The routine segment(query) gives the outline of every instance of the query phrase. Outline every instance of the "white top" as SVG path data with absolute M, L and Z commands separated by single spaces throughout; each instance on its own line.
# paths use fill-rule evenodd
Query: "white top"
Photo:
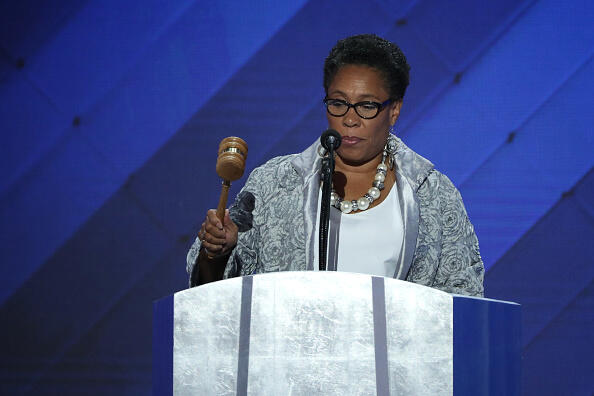
M 331 216 L 329 228 L 327 263 L 327 268 L 332 268 L 332 263 L 336 261 L 338 271 L 352 272 L 393 278 L 404 239 L 404 234 L 402 218 L 396 184 L 394 184 L 385 200 L 378 205 L 369 209 L 349 214 L 342 214 L 338 209 L 331 207 Z M 315 227 L 314 258 L 314 270 L 319 270 L 319 210 Z M 321 188 L 318 201 L 320 208 L 321 200 Z M 335 227 L 339 224 L 337 233 Z M 338 246 L 336 255 L 336 245 Z

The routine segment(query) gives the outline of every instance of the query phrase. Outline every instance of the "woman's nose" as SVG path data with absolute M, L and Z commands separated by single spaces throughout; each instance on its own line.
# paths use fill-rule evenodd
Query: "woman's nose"
M 351 107 L 343 117 L 343 124 L 346 126 L 351 127 L 356 126 L 360 123 L 360 118 L 353 107 Z

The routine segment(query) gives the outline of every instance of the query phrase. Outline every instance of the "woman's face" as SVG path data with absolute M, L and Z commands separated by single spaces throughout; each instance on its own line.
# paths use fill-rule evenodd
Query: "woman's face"
M 380 157 L 386 142 L 390 127 L 397 121 L 402 101 L 390 103 L 373 119 L 365 119 L 360 117 L 352 107 L 344 116 L 337 117 L 327 114 L 329 128 L 334 129 L 339 132 L 342 138 L 342 142 L 336 153 L 345 164 L 354 166 L 361 165 Z M 389 92 L 378 70 L 363 65 L 347 65 L 339 69 L 328 89 L 327 98 L 332 99 L 340 99 L 353 104 L 364 101 L 371 101 L 381 103 L 385 102 L 389 97 Z

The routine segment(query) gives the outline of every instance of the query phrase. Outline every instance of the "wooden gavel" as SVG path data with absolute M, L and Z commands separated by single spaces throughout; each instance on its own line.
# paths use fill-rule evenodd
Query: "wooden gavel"
M 246 158 L 247 160 L 248 147 L 245 141 L 238 137 L 227 137 L 220 142 L 216 167 L 216 172 L 222 179 L 222 189 L 217 209 L 216 214 L 220 221 L 224 224 L 224 217 L 227 204 L 228 194 L 231 182 L 240 179 L 244 172 Z

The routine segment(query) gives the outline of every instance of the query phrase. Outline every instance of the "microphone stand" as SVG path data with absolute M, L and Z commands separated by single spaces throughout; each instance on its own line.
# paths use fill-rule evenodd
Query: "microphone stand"
M 326 271 L 327 265 L 327 255 L 328 235 L 330 208 L 330 198 L 332 183 L 332 176 L 334 172 L 335 165 L 334 154 L 334 145 L 330 144 L 328 147 L 328 155 L 322 159 L 321 177 L 322 179 L 322 193 L 320 214 L 319 237 L 319 271 Z

